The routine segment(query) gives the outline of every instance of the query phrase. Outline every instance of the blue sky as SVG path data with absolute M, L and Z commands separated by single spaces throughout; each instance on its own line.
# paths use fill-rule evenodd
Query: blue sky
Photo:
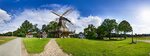
M 9 14 L 5 16 L 7 17 L 8 16 L 7 20 L 12 22 L 7 25 L 14 24 L 15 26 L 16 27 L 10 26 L 10 27 L 14 28 L 9 30 L 12 31 L 14 31 L 12 30 L 17 29 L 20 24 L 21 23 L 15 23 L 17 21 L 22 22 L 23 20 L 18 19 L 22 17 L 29 19 L 27 18 L 32 18 L 28 20 L 31 20 L 32 23 L 36 22 L 32 20 L 35 18 L 35 17 L 28 14 L 34 14 L 38 15 L 38 13 L 41 14 L 40 12 L 43 12 L 48 10 L 52 10 L 56 8 L 64 8 L 60 10 L 65 11 L 65 8 L 73 7 L 75 9 L 74 13 L 76 14 L 71 14 L 70 17 L 72 16 L 77 19 L 72 19 L 73 20 L 77 20 L 73 23 L 77 23 L 78 21 L 78 18 L 82 18 L 79 21 L 85 21 L 86 18 L 89 24 L 89 22 L 95 24 L 96 24 L 93 18 L 96 18 L 96 20 L 100 20 L 101 21 L 98 21 L 99 26 L 100 24 L 103 20 L 103 19 L 107 18 L 116 19 L 118 23 L 122 20 L 126 20 L 130 22 L 133 27 L 135 33 L 149 33 L 150 29 L 148 27 L 150 24 L 150 23 L 146 21 L 148 21 L 150 17 L 146 14 L 150 14 L 150 9 L 149 11 L 150 5 L 150 0 L 0 0 L 0 9 L 3 11 L 2 15 Z M 0 30 L 0 31 L 5 32 L 7 32 L 8 31 L 4 28 L 7 26 L 3 26 L 6 24 L 0 24 L 2 25 L 4 29 Z M 84 25 L 85 26 L 77 25 L 78 26 L 83 29 L 83 28 L 87 26 L 84 23 L 80 23 Z M 92 21 L 88 21 L 89 18 Z M 50 14 L 46 12 L 45 13 L 46 16 L 46 13 L 48 14 Z M 142 29 L 142 28 L 146 28 L 147 29 Z M 41 16 L 41 17 L 45 17 L 45 16 Z M 50 20 L 49 17 L 48 20 Z M 39 24 L 37 23 L 35 23 L 35 24 Z M 18 26 L 15 25 L 18 24 Z M 42 23 L 45 24 L 47 23 Z M 83 30 L 78 30 L 81 31 Z M 2 18 L 1 16 L 0 18 Z M 97 24 L 96 26 L 98 26 Z M 30 16 L 27 16 L 28 15 Z M 54 17 L 55 19 L 55 16 Z M 83 19 L 85 20 L 82 20 Z
M 105 16 L 109 14 L 115 15 L 118 14 L 116 15 L 124 14 L 129 15 L 126 13 L 124 13 L 129 11 L 130 13 L 134 8 L 140 6 L 138 5 L 148 4 L 149 6 L 150 0 L 29 0 L 31 1 L 27 0 L 0 0 L 0 8 L 5 10 L 11 13 L 12 12 L 15 10 L 22 10 L 28 8 L 40 8 L 41 5 L 51 4 L 55 4 L 66 5 L 75 7 L 78 11 L 79 10 L 82 16 L 96 15 L 100 15 Z M 130 7 L 131 5 L 132 7 L 132 8 Z

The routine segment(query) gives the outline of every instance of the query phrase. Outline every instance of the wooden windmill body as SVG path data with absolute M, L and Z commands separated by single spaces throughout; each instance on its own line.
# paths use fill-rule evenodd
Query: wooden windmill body
M 55 34 L 55 37 L 59 38 L 63 37 L 61 38 L 70 37 L 70 35 L 72 35 L 76 32 L 72 31 L 69 31 L 69 28 L 67 28 L 66 23 L 68 22 L 73 25 L 74 24 L 70 23 L 72 22 L 63 16 L 72 10 L 70 9 L 68 10 L 64 13 L 62 15 L 56 14 L 58 13 L 52 12 L 52 13 L 60 17 L 57 19 L 59 19 L 58 22 L 58 26 L 55 31 L 51 31 Z

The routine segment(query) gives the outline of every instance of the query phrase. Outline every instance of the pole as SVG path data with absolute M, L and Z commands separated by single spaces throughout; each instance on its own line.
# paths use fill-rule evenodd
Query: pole
M 132 40 L 131 44 L 136 44 L 136 42 L 134 42 L 133 36 L 134 38 L 133 34 L 133 30 L 132 32 Z
M 13 30 L 12 32 L 12 38 L 13 36 Z
M 134 43 L 133 36 L 133 30 L 132 33 L 132 43 Z

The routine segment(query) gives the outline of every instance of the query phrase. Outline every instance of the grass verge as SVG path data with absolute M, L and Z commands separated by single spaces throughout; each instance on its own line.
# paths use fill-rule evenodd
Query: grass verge
M 150 40 L 150 37 L 134 37 L 135 40 Z
M 63 50 L 64 51 L 68 53 L 69 55 L 70 53 L 74 56 L 149 56 L 150 50 L 150 44 L 148 43 L 143 42 L 139 42 L 136 44 L 128 44 L 131 43 L 131 39 L 129 38 L 125 40 L 119 41 L 110 41 L 94 40 L 80 39 L 72 38 L 68 38 L 66 39 L 58 39 L 56 40 L 59 45 Z
M 14 38 L 0 38 L 0 45 L 5 43 L 11 40 L 16 39 Z
M 23 41 L 24 44 L 26 49 L 27 49 L 27 52 L 31 54 L 35 53 L 39 53 L 43 51 L 45 46 L 49 41 L 51 39 L 47 38 L 40 39 L 38 38 L 24 38 Z

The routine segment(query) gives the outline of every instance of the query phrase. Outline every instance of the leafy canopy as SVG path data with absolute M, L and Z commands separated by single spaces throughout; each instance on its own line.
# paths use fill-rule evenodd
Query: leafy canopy
M 88 27 L 84 29 L 84 33 L 86 37 L 86 38 L 91 39 L 96 39 L 97 35 L 96 31 L 96 27 L 94 25 L 90 24 L 89 26 L 88 24 Z
M 132 30 L 132 28 L 130 24 L 125 20 L 123 20 L 119 25 L 118 27 L 119 31 L 126 32 L 131 32 Z

